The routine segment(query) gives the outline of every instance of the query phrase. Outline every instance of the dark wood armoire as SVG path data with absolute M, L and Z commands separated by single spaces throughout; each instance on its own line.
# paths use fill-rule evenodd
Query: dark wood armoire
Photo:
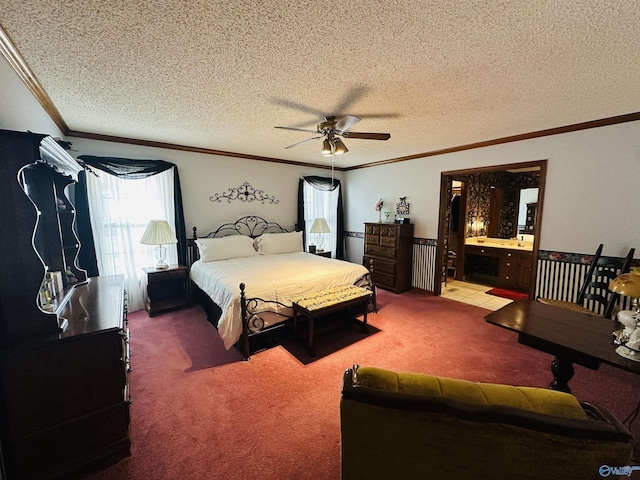
M 127 378 L 129 367 L 129 346 L 123 276 L 88 277 L 75 263 L 80 247 L 74 228 L 75 210 L 72 200 L 78 165 L 51 137 L 34 133 L 0 130 L 0 176 L 2 180 L 0 218 L 0 349 L 0 432 L 2 479 L 37 479 L 64 478 L 129 454 L 129 396 Z

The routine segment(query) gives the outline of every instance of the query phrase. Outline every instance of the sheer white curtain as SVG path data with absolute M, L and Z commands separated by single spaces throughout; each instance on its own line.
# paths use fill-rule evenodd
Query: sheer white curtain
M 142 245 L 140 241 L 150 219 L 166 219 L 171 226 L 175 225 L 174 203 L 173 168 L 167 171 L 141 179 L 122 179 L 101 171 L 98 172 L 99 176 L 87 175 L 88 199 L 98 265 L 99 275 L 125 274 L 125 285 L 128 295 L 128 305 L 130 312 L 144 308 L 146 277 L 142 269 L 155 265 L 154 246 Z M 167 264 L 177 263 L 177 246 L 173 244 L 167 246 Z
M 317 244 L 317 234 L 311 233 L 310 232 L 314 219 L 320 217 L 324 217 L 331 231 L 329 234 L 323 234 L 324 243 L 323 245 L 324 251 L 332 251 L 332 257 L 335 258 L 336 254 L 337 211 L 339 190 L 337 187 L 332 191 L 324 191 L 315 188 L 305 180 L 304 183 L 303 193 L 304 203 L 306 248 L 308 251 L 308 245 L 312 243 Z

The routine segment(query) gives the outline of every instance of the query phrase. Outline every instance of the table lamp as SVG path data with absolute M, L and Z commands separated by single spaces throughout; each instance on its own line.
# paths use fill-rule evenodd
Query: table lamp
M 315 218 L 309 233 L 313 233 L 317 234 L 317 251 L 320 252 L 324 251 L 323 248 L 323 235 L 326 233 L 332 233 L 324 217 Z
M 148 225 L 140 241 L 141 244 L 152 245 L 157 245 L 155 251 L 157 263 L 155 267 L 157 269 L 164 269 L 168 268 L 168 264 L 166 262 L 166 248 L 164 245 L 173 243 L 177 243 L 176 237 L 169 224 L 166 220 L 150 220 Z
M 618 320 L 625 326 L 625 330 L 616 336 L 622 344 L 616 348 L 616 353 L 626 358 L 636 361 L 640 361 L 640 304 L 639 300 L 640 296 L 640 268 L 634 267 L 631 272 L 622 274 L 615 278 L 609 285 L 610 290 L 621 295 L 632 297 L 632 310 L 623 310 L 618 313 Z

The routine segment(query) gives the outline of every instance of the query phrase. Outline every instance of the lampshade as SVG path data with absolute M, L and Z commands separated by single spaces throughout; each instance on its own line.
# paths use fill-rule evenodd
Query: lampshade
M 177 243 L 176 237 L 168 222 L 165 220 L 150 220 L 148 225 L 139 243 L 150 245 L 164 245 L 173 243 Z
M 321 152 L 322 155 L 331 155 L 332 153 L 332 147 L 331 143 L 328 139 L 324 139 L 326 140 L 323 140 L 323 146 Z
M 630 273 L 625 273 L 618 276 L 610 283 L 609 288 L 613 292 L 633 298 L 631 307 L 635 310 L 623 310 L 618 313 L 618 321 L 623 324 L 625 328 L 614 332 L 614 344 L 621 345 L 616 348 L 616 353 L 628 359 L 638 362 L 640 361 L 640 268 L 633 268 Z
M 320 218 L 315 218 L 315 219 L 310 230 L 310 233 L 331 233 L 330 229 L 325 219 L 326 218 L 318 217 Z
M 640 268 L 634 266 L 629 273 L 622 274 L 618 276 L 610 283 L 609 288 L 613 292 L 633 298 L 640 299 Z
M 334 144 L 335 148 L 334 152 L 336 156 L 337 155 L 344 154 L 344 153 L 348 152 L 348 149 L 340 139 L 336 139 Z

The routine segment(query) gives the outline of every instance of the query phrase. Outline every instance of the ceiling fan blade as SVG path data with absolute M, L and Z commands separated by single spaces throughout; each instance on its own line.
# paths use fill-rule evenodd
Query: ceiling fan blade
M 347 115 L 340 117 L 336 120 L 335 129 L 341 132 L 344 132 L 360 121 L 359 117 L 351 115 Z
M 357 115 L 362 119 L 384 119 L 389 118 L 393 119 L 402 117 L 402 115 L 395 113 L 383 113 L 379 114 L 361 114 Z
M 358 85 L 353 87 L 347 92 L 345 94 L 339 104 L 335 106 L 333 112 L 340 112 L 349 111 L 354 104 L 359 100 L 368 92 L 369 88 L 362 85 Z
M 274 97 L 271 99 L 274 104 L 297 110 L 306 113 L 313 115 L 315 117 L 323 117 L 325 114 L 325 112 L 319 109 L 295 102 L 282 98 L 278 97 Z
M 321 135 L 319 136 L 314 137 L 295 143 L 284 148 L 287 149 L 292 148 L 294 147 L 310 141 L 322 138 L 324 137 Z
M 362 139 L 383 140 L 387 141 L 390 137 L 390 133 L 377 133 L 355 132 L 344 132 L 342 135 L 343 137 L 353 139 Z
M 294 127 L 289 127 L 277 126 L 273 128 L 275 128 L 289 130 L 299 131 L 311 133 L 318 133 L 318 131 L 317 130 L 313 130 L 305 129 Z

